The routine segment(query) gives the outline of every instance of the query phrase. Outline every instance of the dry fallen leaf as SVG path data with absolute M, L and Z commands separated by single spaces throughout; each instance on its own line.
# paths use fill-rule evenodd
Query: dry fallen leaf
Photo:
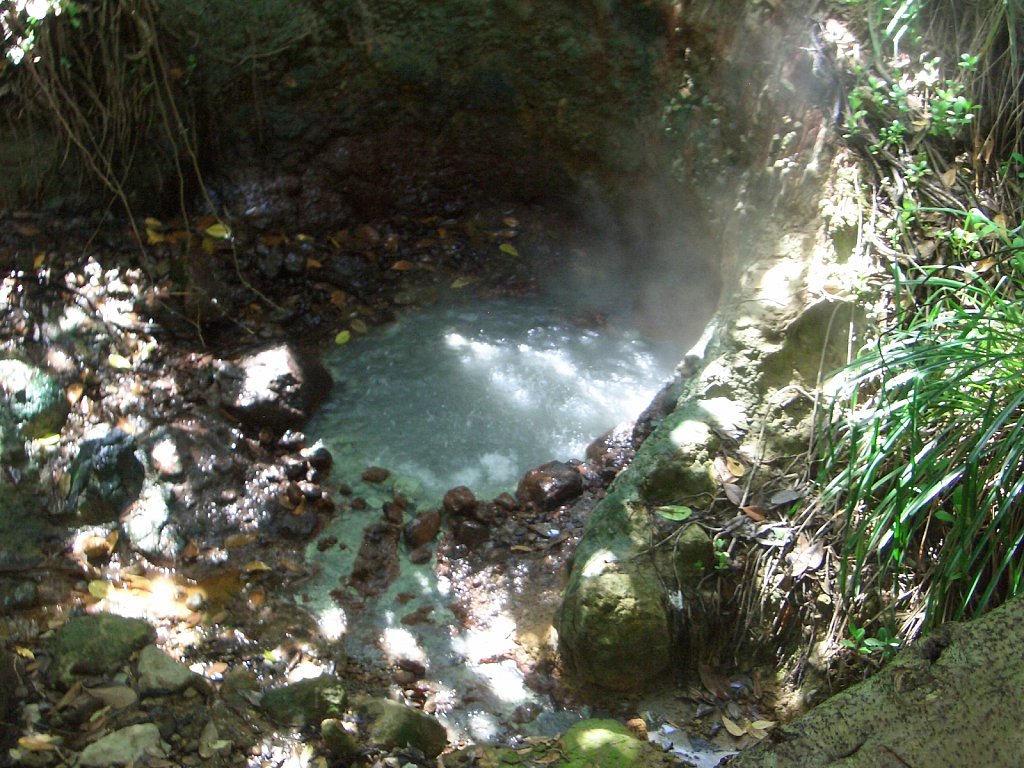
M 743 463 L 732 457 L 726 457 L 725 461 L 727 468 L 731 474 L 738 478 L 743 476 L 746 472 L 746 468 Z
M 502 252 L 512 256 L 519 256 L 519 251 L 512 245 L 508 243 L 504 243 L 499 246 L 499 250 Z
M 407 271 L 416 269 L 416 264 L 408 260 L 398 260 L 392 265 L 391 269 L 397 271 Z
M 704 687 L 713 695 L 717 698 L 723 700 L 728 699 L 728 680 L 707 664 L 699 664 L 698 669 L 699 678 Z
M 747 733 L 747 729 L 737 723 L 722 713 L 721 718 L 722 722 L 726 729 L 732 736 L 737 737 L 743 736 Z
M 786 555 L 786 559 L 790 566 L 793 577 L 798 577 L 807 572 L 813 572 L 821 566 L 823 560 L 824 550 L 822 543 L 818 541 L 811 542 L 805 534 L 801 533 L 798 537 L 794 550 Z
M 766 518 L 766 511 L 760 507 L 754 506 L 746 506 L 741 509 L 749 518 L 755 522 L 763 522 Z

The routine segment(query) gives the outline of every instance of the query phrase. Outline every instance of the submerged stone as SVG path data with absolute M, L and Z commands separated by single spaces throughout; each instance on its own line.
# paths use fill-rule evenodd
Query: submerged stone
M 570 501 L 583 492 L 583 481 L 580 473 L 575 466 L 563 462 L 555 461 L 541 465 L 527 472 L 518 485 L 516 496 L 521 504 L 530 504 L 544 510 L 552 509 Z

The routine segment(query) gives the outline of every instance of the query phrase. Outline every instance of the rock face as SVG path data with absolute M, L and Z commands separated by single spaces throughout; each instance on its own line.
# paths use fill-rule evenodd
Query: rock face
M 152 642 L 155 635 L 153 628 L 145 621 L 108 614 L 95 614 L 72 619 L 56 632 L 51 643 L 52 662 L 48 674 L 52 683 L 64 688 L 70 687 L 76 674 L 105 674 L 127 662 L 131 654 Z
M 864 682 L 830 698 L 804 716 L 775 730 L 772 737 L 726 762 L 732 768 L 868 768 L 911 765 L 917 768 L 942 768 L 953 765 L 1018 766 L 1024 753 L 1024 732 L 1018 727 L 1015 715 L 1024 704 L 1024 667 L 1018 662 L 1024 637 L 1024 601 L 1019 596 L 983 617 L 968 623 L 946 625 L 902 651 L 887 667 Z
M 255 428 L 266 428 L 281 431 L 300 428 L 327 394 L 331 386 L 330 375 L 320 363 L 302 354 L 290 344 L 279 344 L 245 356 L 234 363 L 221 363 L 219 374 L 223 406 L 246 425 Z

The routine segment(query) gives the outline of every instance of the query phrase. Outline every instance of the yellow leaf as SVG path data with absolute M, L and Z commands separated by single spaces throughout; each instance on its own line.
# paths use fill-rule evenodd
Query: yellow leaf
M 217 241 L 208 237 L 204 237 L 201 244 L 201 248 L 204 253 L 211 255 L 215 253 L 217 249 Z
M 311 242 L 315 239 L 311 236 L 306 234 L 299 233 L 296 237 L 297 242 Z
M 83 384 L 79 382 L 75 382 L 68 386 L 66 393 L 66 398 L 69 405 L 75 405 L 82 397 L 84 390 Z
M 144 225 L 148 228 L 158 229 L 164 227 L 161 221 L 153 217 L 146 217 L 144 220 Z
M 316 259 L 312 258 L 307 258 L 306 265 L 308 269 L 318 269 L 322 268 L 322 262 Z
M 453 289 L 457 289 L 465 287 L 472 284 L 472 283 L 477 282 L 477 278 L 469 277 L 464 277 L 460 276 L 452 282 L 450 287 Z
M 110 584 L 108 582 L 101 580 L 93 580 L 88 583 L 88 590 L 91 595 L 99 599 L 105 598 L 109 592 L 110 588 Z
M 341 345 L 345 344 L 351 339 L 351 332 L 348 330 L 341 330 L 335 337 L 335 345 Z
M 221 222 L 218 222 L 206 228 L 204 232 L 208 237 L 216 239 L 228 239 L 231 235 L 231 229 L 225 224 Z
M 117 353 L 113 353 L 108 356 L 107 362 L 109 366 L 114 369 L 125 370 L 132 368 L 132 362 L 127 358 Z
M 49 434 L 31 441 L 35 447 L 48 447 L 56 445 L 60 442 L 60 434 Z
M 723 714 L 721 717 L 722 722 L 728 732 L 735 737 L 740 737 L 746 734 L 747 730 Z
M 154 245 L 167 242 L 167 238 L 155 230 L 148 228 L 146 229 L 147 239 L 147 245 Z
M 1008 220 L 1006 214 L 1002 212 L 999 212 L 992 217 L 992 221 L 1003 230 L 1005 231 L 1007 227 Z
M 519 256 L 518 250 L 512 245 L 508 243 L 504 243 L 500 245 L 499 250 L 502 252 L 512 256 Z
M 356 318 L 350 321 L 350 328 L 355 331 L 361 333 L 366 333 L 368 329 L 366 324 L 362 319 Z
M 247 573 L 259 573 L 271 571 L 273 569 L 264 562 L 259 560 L 253 560 L 243 566 L 243 570 Z
M 741 477 L 745 474 L 746 468 L 743 463 L 731 457 L 726 457 L 726 465 L 730 473 L 737 477 Z
M 14 650 L 16 654 L 30 661 L 35 659 L 34 653 L 30 649 L 20 646 L 14 646 Z
M 35 258 L 33 264 L 33 268 L 38 270 L 45 262 L 46 255 L 45 252 L 40 252 Z
M 943 185 L 948 188 L 952 187 L 956 180 L 957 170 L 956 166 L 952 166 L 940 175 L 939 177 Z
M 763 720 L 756 720 L 750 723 L 751 729 L 766 730 L 773 728 L 776 724 L 774 721 L 770 721 L 761 719 Z
M 416 265 L 412 262 L 408 260 L 399 260 L 394 263 L 391 268 L 392 270 L 401 271 L 407 271 L 415 269 Z
M 47 752 L 57 750 L 57 744 L 52 736 L 44 734 L 32 736 L 23 736 L 18 739 L 18 746 L 22 749 L 32 752 Z

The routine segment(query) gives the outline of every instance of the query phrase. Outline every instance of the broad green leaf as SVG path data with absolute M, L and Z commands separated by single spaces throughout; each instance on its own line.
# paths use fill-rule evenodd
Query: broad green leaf
M 335 344 L 340 345 L 346 344 L 350 340 L 351 336 L 351 332 L 348 330 L 341 330 L 335 337 Z
M 508 243 L 504 243 L 500 245 L 499 250 L 509 255 L 514 256 L 519 256 L 518 250 L 512 245 Z
M 688 519 L 692 514 L 692 508 L 681 505 L 667 505 L 655 508 L 656 513 L 665 519 L 678 522 Z

